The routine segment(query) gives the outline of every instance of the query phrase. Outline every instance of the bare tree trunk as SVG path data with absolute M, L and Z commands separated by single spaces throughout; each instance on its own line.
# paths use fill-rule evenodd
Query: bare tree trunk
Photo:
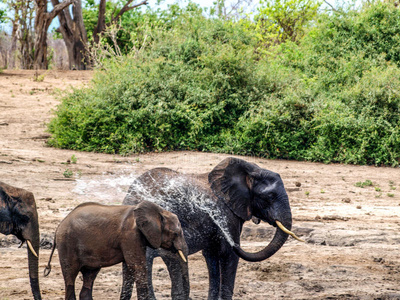
M 9 62 L 10 62 L 8 67 L 12 69 L 15 68 L 16 63 L 16 59 L 17 41 L 17 34 L 19 25 L 18 22 L 14 21 L 11 23 L 13 23 L 11 39 L 11 46 L 9 56 L 10 54 Z
M 35 40 L 34 47 L 35 51 L 34 56 L 34 65 L 35 69 L 48 69 L 47 52 L 47 31 L 51 21 L 48 17 L 47 8 L 47 1 L 36 0 L 36 7 L 35 30 Z
M 66 0 L 54 6 L 53 10 L 49 13 L 47 10 L 47 0 L 36 0 L 36 11 L 35 26 L 34 61 L 34 65 L 35 69 L 48 69 L 47 52 L 47 32 L 50 25 L 52 21 L 63 9 L 67 7 L 75 1 L 73 0 Z
M 0 69 L 6 69 L 8 65 L 8 58 L 10 47 L 10 42 L 11 40 L 9 36 L 4 32 L 3 32 L 1 33 L 0 34 L 0 49 L 1 59 L 2 65 L 0 65 Z
M 59 13 L 58 16 L 60 24 L 59 30 L 63 36 L 67 48 L 69 60 L 69 69 L 85 70 L 91 67 L 88 51 L 88 42 L 87 33 L 83 23 L 82 8 L 82 0 L 76 0 L 72 8 L 72 17 L 70 11 L 66 9 Z M 97 26 L 94 31 L 94 39 L 95 43 L 99 43 L 100 35 L 104 31 L 107 26 L 105 22 L 106 0 L 101 0 L 99 6 L 99 14 Z M 134 0 L 128 0 L 127 2 L 119 12 L 111 17 L 111 23 L 115 22 L 126 12 L 139 6 L 147 4 L 147 0 L 145 0 L 137 4 L 131 5 Z M 51 0 L 54 7 L 60 3 L 59 0 Z
M 8 8 L 13 15 L 14 16 L 11 20 L 13 26 L 12 33 L 12 42 L 10 53 L 10 67 L 12 68 L 17 67 L 17 57 L 19 60 L 19 67 L 26 69 L 32 68 L 32 55 L 33 51 L 32 34 L 33 30 L 32 25 L 33 13 L 34 9 L 32 0 L 12 0 L 6 4 L 8 4 Z
M 82 12 L 82 0 L 76 0 L 72 8 L 73 18 L 72 18 L 69 10 L 65 9 L 61 11 L 58 15 L 59 20 L 60 24 L 59 30 L 63 36 L 67 48 L 69 59 L 69 69 L 86 70 L 89 66 L 89 58 L 86 46 L 88 41 L 87 36 L 86 30 L 84 26 Z M 52 0 L 53 7 L 59 4 L 59 0 Z
M 106 0 L 101 0 L 99 5 L 99 9 L 98 22 L 96 27 L 94 30 L 93 35 L 94 41 L 97 45 L 99 43 L 100 39 L 100 34 L 104 32 L 106 28 L 105 20 L 106 4 Z
M 33 45 L 33 30 L 32 26 L 33 12 L 33 5 L 32 1 L 28 1 L 24 2 L 21 1 L 22 5 L 21 6 L 21 17 L 19 20 L 20 26 L 19 39 L 20 45 L 21 65 L 22 69 L 33 69 L 33 54 L 34 50 Z

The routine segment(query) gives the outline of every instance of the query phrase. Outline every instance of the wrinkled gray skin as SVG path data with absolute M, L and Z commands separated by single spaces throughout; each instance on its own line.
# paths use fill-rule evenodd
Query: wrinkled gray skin
M 30 192 L 23 189 L 14 187 L 1 182 L 0 183 L 0 233 L 7 235 L 11 234 L 14 235 L 22 242 L 30 241 L 36 254 L 39 255 L 39 251 L 40 237 L 37 210 L 34 195 Z M 35 300 L 40 300 L 41 298 L 38 273 L 38 259 L 27 246 L 28 256 L 28 262 L 30 283 L 33 296 Z
M 65 283 L 65 299 L 76 299 L 75 292 L 75 280 L 80 271 L 83 276 L 83 283 L 79 298 L 83 300 L 91 300 L 94 280 L 101 268 L 114 265 L 123 262 L 123 285 L 120 299 L 131 299 L 133 283 L 136 281 L 137 299 L 142 300 L 149 299 L 146 262 L 146 246 L 153 248 L 163 248 L 184 265 L 188 263 L 176 253 L 181 250 L 183 255 L 187 255 L 187 246 L 184 239 L 182 230 L 177 216 L 153 203 L 144 201 L 135 207 L 130 206 L 112 205 L 108 206 L 95 203 L 85 203 L 78 206 L 62 221 L 56 231 L 54 246 L 47 266 L 45 270 L 45 277 L 52 271 L 50 264 L 55 248 L 58 249 L 60 263 Z
M 276 228 L 276 220 L 280 221 L 287 229 L 291 230 L 292 218 L 288 197 L 279 174 L 264 169 L 240 159 L 234 158 L 226 158 L 209 173 L 200 175 L 185 175 L 166 168 L 157 168 L 146 172 L 137 178 L 131 186 L 122 204 L 134 205 L 144 200 L 154 201 L 162 207 L 176 214 L 180 220 L 189 250 L 189 255 L 201 250 L 206 261 L 209 273 L 209 288 L 208 299 L 232 299 L 239 257 L 249 261 L 261 261 L 271 256 L 281 248 L 289 236 L 277 227 L 273 238 L 264 249 L 256 253 L 248 253 L 240 248 L 240 236 L 244 222 L 254 217 L 269 223 Z M 172 282 L 172 299 L 189 299 L 189 279 L 182 275 L 186 273 L 175 259 L 169 257 L 162 251 L 147 249 L 147 260 L 149 272 L 149 284 L 151 288 L 151 299 L 155 299 L 151 283 L 151 270 L 154 257 L 161 256 L 168 268 Z

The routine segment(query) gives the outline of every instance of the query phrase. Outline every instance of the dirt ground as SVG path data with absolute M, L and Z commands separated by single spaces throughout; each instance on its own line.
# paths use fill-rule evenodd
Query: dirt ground
M 281 174 L 290 198 L 294 224 L 293 230 L 307 242 L 303 244 L 290 238 L 281 250 L 268 260 L 258 263 L 240 261 L 236 281 L 234 299 L 400 299 L 400 169 L 368 166 L 337 165 L 279 160 L 268 160 L 252 157 L 242 158 Z M 46 124 L 52 116 L 51 112 L 59 102 L 57 98 L 58 91 L 88 84 L 93 74 L 89 71 L 49 71 L 44 74 L 44 81 L 35 81 L 35 71 L 6 71 L 0 74 L 0 180 L 33 192 L 36 198 L 40 220 L 42 243 L 40 255 L 40 279 L 43 299 L 63 299 L 64 287 L 57 252 L 52 262 L 53 270 L 49 277 L 43 277 L 42 272 L 48 260 L 54 232 L 59 222 L 78 204 L 88 201 L 95 201 L 108 204 L 120 204 L 133 178 L 152 168 L 162 166 L 188 173 L 201 173 L 209 171 L 228 155 L 193 152 L 154 153 L 127 157 L 56 149 L 46 146 Z M 28 275 L 26 249 L 19 249 L 17 239 L 0 234 L 0 299 L 31 299 Z M 102 269 L 95 283 L 94 299 L 118 299 L 121 286 L 121 265 Z M 198 253 L 189 257 L 192 299 L 207 299 L 208 273 L 203 257 Z M 242 244 L 245 249 L 254 251 L 263 247 L 271 237 L 273 232 L 269 225 L 246 223 L 242 236 Z M 165 265 L 158 259 L 154 268 L 154 283 L 158 299 L 170 299 L 170 285 Z M 77 289 L 81 287 L 81 279 L 77 279 Z M 69 173 L 73 178 L 64 177 Z

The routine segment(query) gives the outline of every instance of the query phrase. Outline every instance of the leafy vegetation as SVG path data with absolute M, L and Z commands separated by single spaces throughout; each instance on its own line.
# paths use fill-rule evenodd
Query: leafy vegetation
M 53 136 L 50 144 L 57 147 L 125 154 L 149 151 L 161 151 L 185 149 L 254 155 L 273 158 L 397 166 L 400 161 L 400 42 L 400 10 L 390 3 L 377 3 L 364 6 L 356 10 L 343 10 L 339 13 L 317 11 L 319 3 L 294 0 L 288 1 L 265 2 L 255 19 L 238 20 L 207 17 L 199 7 L 191 3 L 186 8 L 163 14 L 151 12 L 143 13 L 141 20 L 150 17 L 132 30 L 131 45 L 125 44 L 126 54 L 104 60 L 90 87 L 75 90 L 64 97 L 48 127 Z M 277 18 L 290 21 L 292 16 L 298 16 L 299 10 L 276 11 L 271 8 L 288 7 L 289 3 L 305 8 L 304 21 L 293 24 L 295 34 L 286 36 L 275 26 Z M 144 36 L 148 37 L 148 42 L 143 44 Z
M 373 186 L 373 182 L 372 181 L 367 179 L 368 180 L 366 180 L 363 182 L 358 182 L 354 185 L 357 187 L 359 187 L 363 188 L 369 186 Z M 374 189 L 377 191 L 379 191 L 376 188 Z

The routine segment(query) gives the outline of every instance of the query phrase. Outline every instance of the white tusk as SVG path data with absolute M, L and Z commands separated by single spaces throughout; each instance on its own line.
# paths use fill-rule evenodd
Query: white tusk
M 186 263 L 187 261 L 182 251 L 180 250 L 178 250 L 178 252 L 183 261 Z
M 276 221 L 276 223 L 281 230 L 290 235 L 297 240 L 302 242 L 306 242 L 305 241 L 299 238 L 292 232 L 283 226 L 283 225 L 280 221 Z
M 38 257 L 37 253 L 35 251 L 30 241 L 28 240 L 26 240 L 26 242 L 30 250 L 34 256 Z

